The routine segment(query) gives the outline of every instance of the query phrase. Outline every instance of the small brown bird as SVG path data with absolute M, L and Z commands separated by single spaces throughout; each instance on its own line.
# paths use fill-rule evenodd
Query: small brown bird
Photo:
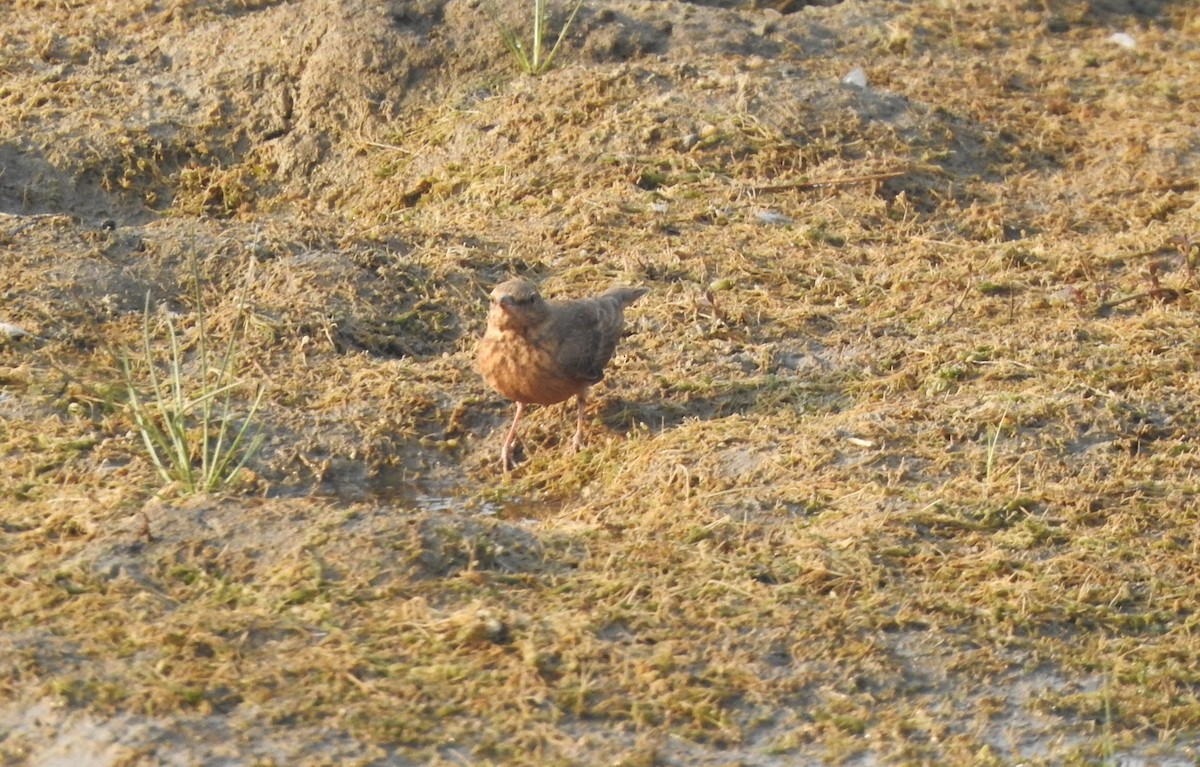
M 605 366 L 612 357 L 623 327 L 623 310 L 646 293 L 649 289 L 615 287 L 596 297 L 564 301 L 545 301 L 531 282 L 518 278 L 503 282 L 492 290 L 487 329 L 478 347 L 478 367 L 487 383 L 516 404 L 515 416 L 504 440 L 501 455 L 504 471 L 509 470 L 519 421 L 527 404 L 553 405 L 575 395 L 577 406 L 577 428 L 571 445 L 576 451 L 583 445 L 584 411 L 588 387 L 602 380 Z

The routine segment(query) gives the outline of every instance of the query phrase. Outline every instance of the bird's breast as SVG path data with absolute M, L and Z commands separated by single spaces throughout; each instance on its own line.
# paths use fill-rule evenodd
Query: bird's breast
M 509 399 L 527 403 L 549 405 L 561 402 L 581 392 L 591 383 L 565 370 L 556 358 L 559 350 L 551 337 L 533 330 L 523 333 L 502 330 L 493 326 L 488 328 L 480 344 L 478 358 L 479 370 L 488 384 Z

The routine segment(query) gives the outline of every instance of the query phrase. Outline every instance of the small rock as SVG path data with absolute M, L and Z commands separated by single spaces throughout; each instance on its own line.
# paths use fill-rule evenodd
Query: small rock
M 1136 40 L 1130 35 L 1123 32 L 1115 32 L 1108 39 L 1108 41 L 1116 44 L 1126 49 L 1132 49 L 1136 48 Z
M 855 67 L 842 79 L 842 83 L 866 90 L 868 82 L 866 72 L 860 67 Z
M 770 225 L 785 225 L 795 223 L 792 218 L 783 214 L 771 211 L 760 211 L 756 213 L 757 219 L 762 223 Z
M 18 326 L 4 322 L 0 322 L 0 335 L 11 339 L 15 339 L 25 337 L 31 335 L 29 332 Z

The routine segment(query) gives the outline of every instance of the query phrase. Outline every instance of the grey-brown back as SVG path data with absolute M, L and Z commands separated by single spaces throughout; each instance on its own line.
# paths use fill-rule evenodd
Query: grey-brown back
M 611 359 L 622 333 L 624 321 L 623 310 L 649 291 L 645 288 L 614 287 L 597 297 L 565 301 L 549 301 L 551 318 L 544 328 L 556 349 L 555 356 L 563 373 L 575 377 L 590 384 L 600 381 L 603 377 L 604 368 Z

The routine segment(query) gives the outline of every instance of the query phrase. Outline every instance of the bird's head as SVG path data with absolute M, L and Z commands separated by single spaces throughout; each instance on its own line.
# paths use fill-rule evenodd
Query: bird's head
M 495 287 L 491 293 L 491 304 L 489 312 L 489 321 L 504 327 L 522 328 L 538 322 L 545 317 L 547 310 L 546 304 L 534 284 L 522 278 L 513 278 Z

